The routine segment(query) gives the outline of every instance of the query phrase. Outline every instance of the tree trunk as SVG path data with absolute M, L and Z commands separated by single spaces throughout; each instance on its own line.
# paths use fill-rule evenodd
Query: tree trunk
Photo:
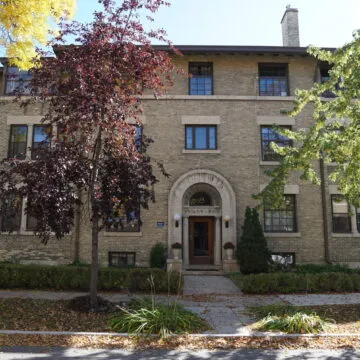
M 90 303 L 92 311 L 97 311 L 98 307 L 97 294 L 98 272 L 98 217 L 97 213 L 93 213 L 92 222 L 92 255 L 91 268 L 90 291 Z
M 98 311 L 98 306 L 97 296 L 98 270 L 99 267 L 98 262 L 98 244 L 99 222 L 99 206 L 95 188 L 97 184 L 98 175 L 99 167 L 99 160 L 102 148 L 102 132 L 101 128 L 99 128 L 97 137 L 95 143 L 94 149 L 93 164 L 92 174 L 91 189 L 91 205 L 92 215 L 91 219 L 92 225 L 92 257 L 91 268 L 90 291 L 90 303 L 92 311 Z

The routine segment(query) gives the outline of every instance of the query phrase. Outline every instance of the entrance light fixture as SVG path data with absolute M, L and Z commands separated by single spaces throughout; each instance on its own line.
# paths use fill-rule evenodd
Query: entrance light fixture
M 224 218 L 225 224 L 225 228 L 228 228 L 229 226 L 230 216 L 229 215 L 225 215 Z
M 181 219 L 181 215 L 177 213 L 174 215 L 175 225 L 176 228 L 179 227 L 179 222 Z

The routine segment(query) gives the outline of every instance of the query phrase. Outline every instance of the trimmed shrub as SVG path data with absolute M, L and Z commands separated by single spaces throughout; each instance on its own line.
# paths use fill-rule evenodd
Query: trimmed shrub
M 167 248 L 164 243 L 159 242 L 154 245 L 151 249 L 150 256 L 150 264 L 151 268 L 157 268 L 164 269 L 166 266 L 167 254 Z
M 243 276 L 238 274 L 234 274 L 230 276 L 239 286 L 244 293 L 258 294 L 275 293 L 300 293 L 345 292 L 359 291 L 360 285 L 360 275 L 355 273 L 344 273 L 333 273 L 306 274 L 286 273 L 255 274 Z
M 270 258 L 270 254 L 267 248 L 266 239 L 264 235 L 262 227 L 259 220 L 258 210 L 247 207 L 246 209 L 242 235 L 237 249 L 237 257 L 240 267 L 240 271 L 244 274 L 255 274 L 268 272 L 268 265 Z
M 90 282 L 90 267 L 82 266 L 49 266 L 8 264 L 2 263 L 0 266 L 0 288 L 46 289 L 65 290 L 79 290 L 88 291 Z M 161 269 L 119 268 L 100 268 L 98 290 L 116 290 L 129 289 L 133 291 L 149 291 L 152 287 L 153 282 L 156 292 L 167 292 L 176 293 L 182 290 L 183 282 L 182 276 L 177 272 L 167 272 Z M 154 281 L 150 281 L 151 277 Z
M 304 265 L 296 265 L 293 269 L 294 272 L 299 273 L 305 274 L 306 273 L 314 273 L 314 274 L 327 272 L 326 273 L 332 272 L 351 273 L 356 273 L 360 274 L 360 269 L 352 269 L 345 265 L 339 264 L 306 264 Z

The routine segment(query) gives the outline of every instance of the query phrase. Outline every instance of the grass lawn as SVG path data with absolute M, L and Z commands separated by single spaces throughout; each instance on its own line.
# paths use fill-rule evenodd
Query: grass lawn
M 323 319 L 328 322 L 328 326 L 325 332 L 334 333 L 360 333 L 360 304 L 340 305 L 298 306 L 286 305 L 278 304 L 280 305 L 269 305 L 249 308 L 248 310 L 250 314 L 254 316 L 257 322 L 249 326 L 253 329 L 257 329 L 259 326 L 259 321 L 269 314 L 276 316 L 292 315 L 297 312 L 302 312 L 308 314 L 316 313 L 318 315 Z

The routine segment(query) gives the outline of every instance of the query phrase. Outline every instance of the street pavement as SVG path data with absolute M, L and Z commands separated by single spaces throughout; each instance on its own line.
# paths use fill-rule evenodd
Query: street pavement
M 94 349 L 59 348 L 53 349 L 37 347 L 20 347 L 0 348 L 0 360 L 7 360 L 75 360 L 156 360 L 162 359 L 171 360 L 200 360 L 208 359 L 231 360 L 290 360 L 314 359 L 321 360 L 333 360 L 337 359 L 348 360 L 360 359 L 360 351 L 351 349 L 339 350 L 284 350 L 259 350 L 243 349 L 227 351 L 217 351 L 201 350 L 197 351 L 179 350 L 157 350 L 135 351 L 120 350 Z

